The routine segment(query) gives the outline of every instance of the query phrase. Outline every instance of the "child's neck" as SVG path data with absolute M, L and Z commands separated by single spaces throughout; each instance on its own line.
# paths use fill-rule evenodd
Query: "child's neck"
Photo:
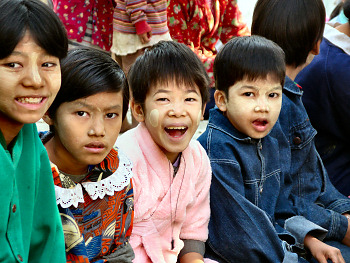
M 62 145 L 59 146 L 60 142 L 57 142 L 60 140 L 55 140 L 55 136 L 47 142 L 44 145 L 47 151 L 50 161 L 56 165 L 60 171 L 61 171 L 67 174 L 74 175 L 81 175 L 87 173 L 88 169 L 88 165 L 83 165 L 76 162 L 69 156 L 64 152 L 60 149 L 62 149 Z

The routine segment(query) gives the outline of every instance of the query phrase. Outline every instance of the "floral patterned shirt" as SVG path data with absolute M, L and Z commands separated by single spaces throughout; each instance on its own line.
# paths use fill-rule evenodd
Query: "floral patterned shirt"
M 98 46 L 104 50 L 109 51 L 112 44 L 113 30 L 113 14 L 116 3 L 115 0 L 53 0 L 54 11 L 56 12 L 67 30 L 68 38 L 78 42 L 82 42 L 87 29 L 87 24 L 89 17 L 92 17 L 92 44 Z
M 214 86 L 213 69 L 213 63 L 217 52 L 216 47 L 219 40 L 224 44 L 235 36 L 249 35 L 251 33 L 246 25 L 241 19 L 241 13 L 238 7 L 236 0 L 213 0 L 210 2 L 207 0 L 169 0 L 167 9 L 168 15 L 168 27 L 172 38 L 177 41 L 185 44 L 192 48 L 202 60 L 210 78 L 212 79 L 212 86 Z

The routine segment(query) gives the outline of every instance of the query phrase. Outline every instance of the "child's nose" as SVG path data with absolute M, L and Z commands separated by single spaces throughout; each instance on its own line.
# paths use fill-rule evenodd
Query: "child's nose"
M 101 137 L 105 136 L 105 127 L 104 122 L 102 118 L 94 117 L 96 118 L 92 118 L 92 121 L 91 126 L 88 132 L 89 137 L 90 136 L 94 136 Z
M 269 112 L 269 106 L 267 100 L 262 98 L 257 100 L 257 104 L 255 108 L 254 107 L 254 111 L 259 112 Z
M 42 87 L 44 83 L 41 70 L 37 65 L 31 65 L 33 66 L 28 66 L 28 67 L 25 74 L 26 74 L 24 78 L 23 83 L 24 86 L 33 88 L 37 89 Z
M 170 115 L 172 116 L 181 117 L 179 116 L 184 116 L 186 114 L 184 104 L 185 103 L 179 102 L 175 103 L 174 102 L 171 106 L 171 108 L 169 112 Z

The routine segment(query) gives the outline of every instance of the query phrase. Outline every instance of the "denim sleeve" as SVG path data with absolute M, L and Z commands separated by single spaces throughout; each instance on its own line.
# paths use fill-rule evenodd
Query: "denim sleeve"
M 304 241 L 306 234 L 310 234 L 318 239 L 322 241 L 326 236 L 327 232 L 327 230 L 317 225 L 312 222 L 301 216 L 296 216 L 289 218 L 285 221 L 285 226 L 283 227 L 295 236 L 297 243 L 296 245 L 302 248 L 303 248 Z
M 232 173 L 232 169 L 228 170 L 224 169 L 219 165 L 212 163 L 212 168 L 214 172 L 210 192 L 211 217 L 209 224 L 209 236 L 207 244 L 211 249 L 211 255 L 206 253 L 207 257 L 216 259 L 220 259 L 220 262 L 282 262 L 284 256 L 284 252 L 282 244 L 272 223 L 264 211 L 254 205 L 239 193 L 226 182 L 217 177 L 218 172 L 228 172 Z
M 299 213 L 304 216 L 309 220 L 328 230 L 326 239 L 331 239 L 339 241 L 342 241 L 347 231 L 348 225 L 348 221 L 346 217 L 340 214 L 350 211 L 350 199 L 341 194 L 332 184 L 324 167 L 321 159 L 314 147 L 314 143 L 311 141 L 311 151 L 315 155 L 314 167 L 315 174 L 318 174 L 318 179 L 316 176 L 316 183 L 320 185 L 318 190 L 314 192 L 319 194 L 314 202 L 310 202 L 309 197 L 312 196 L 312 191 L 305 195 L 307 189 L 312 189 L 310 185 L 308 188 L 304 185 L 304 192 L 299 196 L 292 194 L 292 198 L 297 205 L 299 210 Z M 301 175 L 304 169 L 311 168 L 309 167 L 305 166 L 298 171 Z

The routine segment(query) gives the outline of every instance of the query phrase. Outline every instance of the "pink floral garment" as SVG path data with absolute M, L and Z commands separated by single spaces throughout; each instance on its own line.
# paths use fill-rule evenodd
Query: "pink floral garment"
M 213 63 L 217 52 L 215 46 L 219 40 L 224 44 L 235 36 L 251 35 L 247 25 L 241 21 L 241 13 L 238 7 L 236 0 L 212 0 L 212 3 L 207 0 L 169 0 L 169 4 L 167 9 L 168 15 L 168 25 L 171 36 L 174 40 L 185 44 L 192 48 L 196 54 L 200 57 L 203 62 L 208 74 L 212 81 L 212 87 L 214 86 L 213 67 Z
M 112 44 L 113 30 L 113 15 L 115 4 L 115 0 L 53 0 L 54 10 L 58 15 L 65 27 L 69 38 L 78 42 L 82 42 L 84 36 L 87 28 L 87 24 L 89 16 L 92 16 L 92 44 L 98 46 L 103 49 L 109 51 Z

